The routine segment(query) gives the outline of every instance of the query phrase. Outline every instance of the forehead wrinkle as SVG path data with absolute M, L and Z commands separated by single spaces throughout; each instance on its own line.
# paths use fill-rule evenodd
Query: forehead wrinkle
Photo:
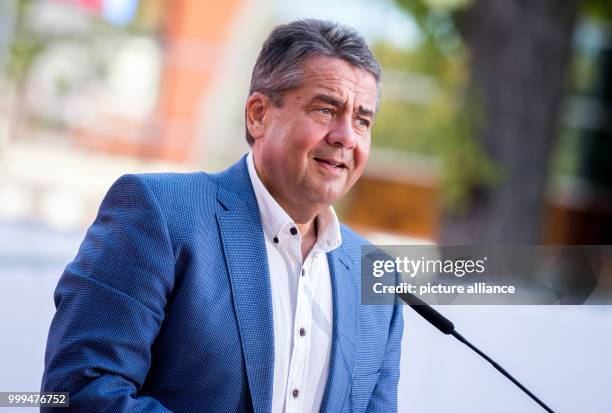
M 367 90 L 363 83 L 364 78 L 372 75 L 358 68 L 352 68 L 341 75 L 335 68 L 320 66 L 313 67 L 308 65 L 303 68 L 303 84 L 315 81 L 322 81 L 324 85 L 331 90 L 336 89 L 327 85 L 332 84 L 332 85 L 336 84 L 342 88 L 347 88 L 354 92 L 360 91 L 365 94 Z
M 317 101 L 318 100 L 339 108 L 342 109 L 345 107 L 345 103 L 344 103 L 346 99 L 341 98 L 325 93 L 317 93 L 312 97 L 311 102 Z
M 308 62 L 312 63 L 317 57 L 306 60 L 308 61 L 302 67 L 302 77 L 301 86 L 306 86 L 310 84 L 313 86 L 309 102 L 314 101 L 318 94 L 323 94 L 337 99 L 340 103 L 352 101 L 353 107 L 352 111 L 361 116 L 369 116 L 373 118 L 375 112 L 375 108 L 370 108 L 368 104 L 364 106 L 362 102 L 367 101 L 370 96 L 375 107 L 377 106 L 377 99 L 378 87 L 372 74 L 361 69 L 346 63 L 346 67 L 350 70 L 343 70 L 339 72 L 337 67 L 324 65 L 327 58 L 322 58 L 323 64 L 308 64 Z M 371 84 L 374 86 L 374 90 L 367 86 Z M 337 106 L 345 108 L 346 103 Z M 356 100 L 359 100 L 358 105 Z
M 348 79 L 344 77 L 336 76 L 332 77 L 322 76 L 305 76 L 303 84 L 307 84 L 313 82 L 320 82 L 320 88 L 325 89 L 336 95 L 340 95 L 344 97 L 346 89 L 356 95 L 360 92 L 364 94 L 367 93 L 366 88 L 362 86 L 360 82 L 356 79 Z

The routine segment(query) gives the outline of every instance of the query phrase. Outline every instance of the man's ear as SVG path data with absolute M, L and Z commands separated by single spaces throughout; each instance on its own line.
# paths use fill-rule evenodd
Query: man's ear
M 251 136 L 256 140 L 263 137 L 266 126 L 266 119 L 272 103 L 269 97 L 259 92 L 254 92 L 248 99 L 246 103 L 246 126 Z

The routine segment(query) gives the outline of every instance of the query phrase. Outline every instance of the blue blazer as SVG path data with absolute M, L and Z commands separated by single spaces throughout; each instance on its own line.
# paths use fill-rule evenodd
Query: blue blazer
M 200 412 L 271 411 L 274 353 L 273 312 L 266 249 L 258 207 L 244 158 L 222 173 L 160 174 L 126 175 L 117 180 L 104 198 L 95 221 L 89 229 L 75 259 L 67 265 L 54 294 L 57 311 L 51 324 L 46 351 L 42 391 L 66 391 L 70 393 L 70 411 L 150 412 Z M 360 246 L 367 241 L 342 225 L 343 246 L 327 254 L 332 277 L 333 331 L 329 374 L 321 410 L 327 412 L 396 411 L 400 348 L 403 325 L 401 306 L 360 304 Z

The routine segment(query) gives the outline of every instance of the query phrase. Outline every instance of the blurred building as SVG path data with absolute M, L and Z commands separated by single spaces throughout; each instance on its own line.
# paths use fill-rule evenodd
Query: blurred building
M 231 1 L 222 3 L 192 0 L 169 1 L 159 0 L 50 0 L 46 1 L 12 1 L 3 3 L 6 30 L 3 35 L 5 69 L 0 81 L 6 92 L 0 99 L 1 146 L 2 168 L 0 172 L 0 218 L 11 220 L 38 219 L 59 227 L 82 227 L 90 223 L 104 192 L 121 173 L 170 170 L 219 169 L 246 149 L 240 112 L 234 113 L 243 103 L 248 87 L 249 71 L 269 24 L 250 18 L 254 9 L 265 10 L 266 2 Z

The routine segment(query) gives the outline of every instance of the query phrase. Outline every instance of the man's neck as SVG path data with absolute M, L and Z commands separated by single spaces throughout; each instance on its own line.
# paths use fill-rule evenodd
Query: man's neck
M 298 224 L 296 223 L 300 232 L 302 242 L 301 245 L 302 259 L 302 263 L 305 260 L 312 248 L 315 244 L 317 240 L 318 236 L 318 227 L 316 217 L 307 224 Z
M 316 243 L 318 235 L 317 220 L 316 218 L 323 209 L 321 205 L 313 205 L 309 207 L 305 205 L 294 205 L 289 200 L 282 197 L 273 188 L 269 186 L 265 177 L 257 167 L 257 164 L 254 163 L 256 173 L 263 185 L 270 194 L 296 224 L 300 233 L 302 241 L 301 249 L 302 253 L 302 261 L 304 261 L 308 254 Z
M 283 200 L 275 196 L 274 193 L 270 192 L 275 199 L 296 224 L 300 233 L 301 241 L 302 260 L 303 262 L 317 241 L 318 235 L 317 216 L 321 211 L 318 209 L 310 211 L 306 211 L 302 208 L 298 209 L 293 209 L 283 202 Z

